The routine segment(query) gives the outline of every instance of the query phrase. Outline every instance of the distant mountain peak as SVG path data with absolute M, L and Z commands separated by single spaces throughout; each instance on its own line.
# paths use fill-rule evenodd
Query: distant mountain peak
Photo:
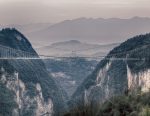
M 140 19 L 150 20 L 150 18 L 148 17 L 144 17 L 134 16 L 136 17 L 132 17 L 131 19 L 136 20 L 142 20 Z
M 70 40 L 68 41 L 58 42 L 51 44 L 53 46 L 66 44 L 81 44 L 81 42 L 77 40 Z
M 67 42 L 74 43 L 82 43 L 80 41 L 76 40 L 70 40 Z

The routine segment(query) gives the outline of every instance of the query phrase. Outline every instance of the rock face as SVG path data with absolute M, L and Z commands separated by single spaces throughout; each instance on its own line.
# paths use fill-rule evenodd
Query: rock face
M 32 112 L 32 115 L 40 116 L 40 115 L 45 113 L 48 112 L 52 114 L 53 112 L 53 103 L 51 99 L 49 97 L 48 102 L 45 102 L 43 97 L 41 87 L 39 83 L 36 84 L 36 95 L 33 97 L 32 98 L 29 94 L 28 96 L 28 90 L 25 86 L 24 82 L 23 82 L 18 78 L 19 76 L 17 72 L 14 72 L 14 74 L 10 76 L 6 72 L 2 72 L 2 76 L 1 80 L 2 84 L 6 85 L 6 87 L 10 90 L 14 92 L 15 99 L 13 100 L 17 103 L 18 107 L 19 108 L 15 108 L 12 113 L 15 116 L 20 116 L 20 114 L 26 115 L 22 112 L 28 112 L 32 109 L 30 108 L 34 108 L 34 112 Z
M 4 111 L 0 112 L 0 114 L 4 115 L 25 116 L 39 116 L 43 114 L 48 113 L 51 115 L 53 114 L 59 116 L 59 115 L 64 109 L 63 98 L 59 89 L 52 78 L 51 78 L 46 70 L 44 63 L 40 60 L 22 59 L 2 60 L 1 58 L 0 65 L 1 69 L 0 78 L 0 85 L 5 86 L 4 90 L 11 91 L 13 95 L 13 99 L 11 99 L 11 102 L 15 103 L 14 107 L 11 110 L 12 113 L 8 114 Z M 29 42 L 21 33 L 14 29 L 3 29 L 0 33 L 0 44 L 11 48 L 27 52 L 29 52 L 35 56 L 35 57 L 39 57 L 38 56 L 34 50 Z M 4 102 L 8 101 L 2 97 L 6 95 L 0 95 L 0 99 L 4 101 Z M 21 55 L 16 53 L 18 57 Z M 1 57 L 2 56 L 4 54 L 0 53 Z M 7 95 L 11 94 L 8 91 Z
M 132 72 L 129 67 L 127 67 L 127 71 L 128 83 L 128 88 L 130 89 L 134 89 L 138 86 L 141 87 L 141 91 L 146 92 L 148 92 L 150 88 L 150 69 L 148 69 L 144 71 L 136 73 L 132 73 Z
M 73 101 L 79 101 L 83 101 L 82 104 L 86 104 L 88 102 L 100 103 L 109 98 L 116 95 L 122 94 L 127 90 L 135 90 L 140 88 L 142 90 L 141 91 L 145 92 L 149 90 L 150 88 L 150 59 L 150 34 L 145 34 L 147 35 L 143 35 L 137 36 L 128 40 L 112 50 L 97 66 L 97 67 L 93 72 L 93 73 L 86 78 L 82 84 L 78 88 L 72 97 Z

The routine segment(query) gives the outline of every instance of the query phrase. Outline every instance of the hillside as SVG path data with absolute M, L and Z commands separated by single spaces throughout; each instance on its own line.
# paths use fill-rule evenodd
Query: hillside
M 132 91 L 136 91 L 139 87 L 142 92 L 148 92 L 150 88 L 150 72 L 149 74 L 150 66 L 150 34 L 145 34 L 147 35 L 140 35 L 132 38 L 124 42 L 119 46 L 113 49 L 97 66 L 93 73 L 88 76 L 84 81 L 78 88 L 72 97 L 72 100 L 75 101 L 75 104 L 78 103 L 83 105 L 89 102 L 91 102 L 94 104 L 100 104 L 106 100 L 113 96 L 120 95 L 122 95 L 125 91 L 129 90 Z
M 1 67 L 0 74 L 0 84 L 1 88 L 0 95 L 0 106 L 3 106 L 3 110 L 0 110 L 0 115 L 5 116 L 37 116 L 42 115 L 42 114 L 47 112 L 55 114 L 57 116 L 64 110 L 65 106 L 63 103 L 63 97 L 60 90 L 57 86 L 52 78 L 50 77 L 42 60 L 20 59 L 13 59 L 5 60 L 1 59 L 0 66 Z M 32 47 L 28 40 L 19 32 L 15 29 L 4 29 L 0 31 L 0 44 L 14 49 L 32 53 L 35 57 L 39 57 L 35 51 Z M 15 52 L 17 53 L 12 55 L 18 57 L 22 55 L 23 54 Z M 0 55 L 3 56 L 2 52 L 1 50 Z

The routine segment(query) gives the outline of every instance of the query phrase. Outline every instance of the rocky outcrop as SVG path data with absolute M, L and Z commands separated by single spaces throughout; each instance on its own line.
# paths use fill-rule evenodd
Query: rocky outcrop
M 144 92 L 148 92 L 150 89 L 150 69 L 148 69 L 144 71 L 136 73 L 132 72 L 128 66 L 127 67 L 127 71 L 128 85 L 128 89 L 130 90 L 137 89 L 135 88 L 140 87 L 141 91 Z

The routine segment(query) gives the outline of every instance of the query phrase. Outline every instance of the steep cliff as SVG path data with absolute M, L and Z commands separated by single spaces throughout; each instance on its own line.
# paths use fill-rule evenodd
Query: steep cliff
M 134 37 L 121 44 L 121 45 L 115 48 L 98 64 L 96 68 L 91 75 L 88 76 L 84 81 L 78 88 L 72 97 L 74 99 L 71 102 L 75 103 L 86 104 L 90 101 L 90 102 L 93 101 L 93 103 L 100 103 L 113 96 L 121 94 L 128 90 L 135 90 L 140 88 L 143 92 L 147 92 L 150 88 L 150 72 L 149 74 L 150 66 L 150 34 L 145 34 L 147 35 L 142 35 Z
M 5 87 L 4 89 L 11 92 L 6 93 L 6 96 L 9 96 L 13 94 L 13 100 L 12 98 L 11 102 L 15 103 L 10 112 L 10 114 L 8 114 L 4 111 L 0 112 L 0 114 L 5 115 L 3 116 L 11 115 L 18 116 L 16 115 L 23 116 L 39 116 L 45 113 L 50 113 L 50 115 L 54 114 L 58 116 L 64 109 L 63 98 L 61 94 L 60 90 L 57 86 L 54 81 L 49 75 L 42 60 L 36 59 L 4 59 L 6 60 L 2 59 L 0 61 L 1 72 L 0 79 L 0 84 Z M 21 33 L 14 29 L 3 29 L 0 33 L 0 47 L 4 46 L 15 49 L 16 50 L 20 50 L 25 52 L 29 52 L 31 53 L 33 57 L 38 57 L 38 56 L 27 39 Z M 7 102 L 7 99 L 4 99 L 3 95 L 1 95 L 0 98 L 1 101 Z M 19 57 L 24 55 L 20 52 L 19 54 L 16 52 L 15 56 Z M 4 52 L 4 48 L 2 52 L 2 49 L 0 55 L 3 56 Z M 8 53 L 8 51 L 5 52 Z M 7 104 L 6 105 L 8 108 Z

